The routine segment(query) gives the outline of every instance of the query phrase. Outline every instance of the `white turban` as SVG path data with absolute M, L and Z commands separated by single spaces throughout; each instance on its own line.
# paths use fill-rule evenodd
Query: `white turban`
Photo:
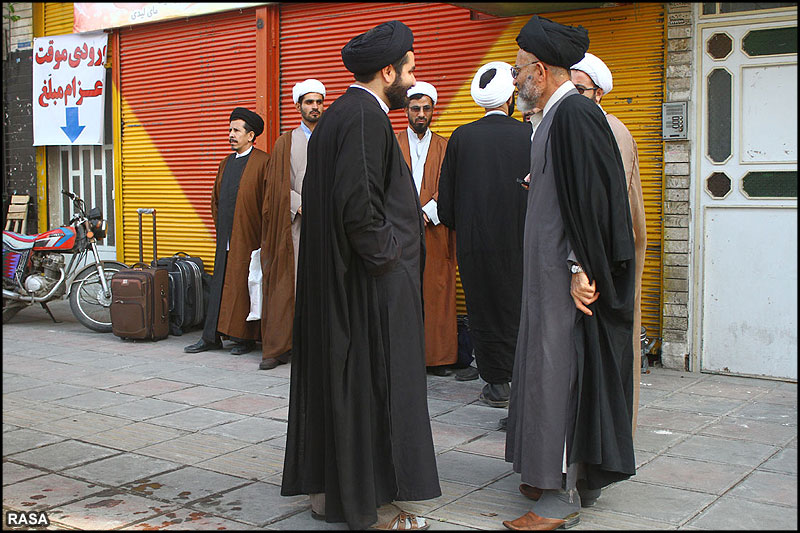
M 594 55 L 587 52 L 582 60 L 571 67 L 574 70 L 579 70 L 585 73 L 590 77 L 594 84 L 602 89 L 605 94 L 611 92 L 613 85 L 613 80 L 611 72 L 605 63 L 601 59 Z
M 292 94 L 294 103 L 298 103 L 301 97 L 309 93 L 320 93 L 324 98 L 326 94 L 324 85 L 319 81 L 315 79 L 307 79 L 294 85 L 292 90 Z
M 416 85 L 412 86 L 407 92 L 407 96 L 410 97 L 416 94 L 422 94 L 430 97 L 432 101 L 433 105 L 435 105 L 437 101 L 438 95 L 437 91 L 433 85 L 429 83 L 422 81 L 417 81 Z
M 514 91 L 513 78 L 511 72 L 511 67 L 508 63 L 497 61 L 493 61 L 482 66 L 477 72 L 472 81 L 471 88 L 471 95 L 476 104 L 485 108 L 495 108 L 500 106 L 510 98 Z M 495 74 L 481 89 L 481 79 L 485 73 L 491 69 L 495 69 Z

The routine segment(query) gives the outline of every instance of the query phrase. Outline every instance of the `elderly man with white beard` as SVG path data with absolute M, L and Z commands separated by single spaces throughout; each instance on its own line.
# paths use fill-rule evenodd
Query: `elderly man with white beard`
M 570 67 L 583 58 L 589 44 L 588 33 L 583 27 L 569 27 L 533 15 L 517 36 L 519 48 L 513 72 L 521 111 L 542 108 L 541 120 L 535 130 L 531 151 L 530 180 L 524 238 L 522 304 L 510 402 L 505 458 L 521 476 L 520 492 L 533 501 L 530 512 L 502 524 L 516 530 L 570 528 L 580 523 L 579 508 L 593 503 L 602 487 L 636 473 L 631 428 L 632 362 L 632 324 L 635 287 L 634 246 L 623 166 L 614 136 L 600 108 L 579 94 L 570 80 Z

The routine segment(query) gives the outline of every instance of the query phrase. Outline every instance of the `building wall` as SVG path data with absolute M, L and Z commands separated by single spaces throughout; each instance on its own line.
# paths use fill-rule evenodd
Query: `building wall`
M 32 145 L 33 141 L 32 120 L 32 64 L 33 10 L 32 3 L 13 3 L 14 15 L 19 16 L 19 20 L 12 22 L 5 17 L 10 14 L 7 9 L 8 4 L 4 2 L 3 7 L 3 122 L 3 156 L 4 176 L 3 199 L 3 224 L 4 224 L 10 198 L 12 194 L 25 194 L 31 197 L 27 218 L 27 233 L 37 233 L 37 208 L 36 150 Z
M 662 336 L 661 362 L 664 367 L 689 370 L 689 355 L 691 351 L 689 329 L 690 243 L 690 164 L 694 140 L 692 136 L 694 120 L 699 119 L 690 115 L 688 119 L 689 138 L 685 140 L 664 142 L 664 199 Z M 687 101 L 689 110 L 693 109 L 692 101 L 694 36 L 694 12 L 692 3 L 686 2 L 667 4 L 666 66 L 666 89 L 665 102 Z

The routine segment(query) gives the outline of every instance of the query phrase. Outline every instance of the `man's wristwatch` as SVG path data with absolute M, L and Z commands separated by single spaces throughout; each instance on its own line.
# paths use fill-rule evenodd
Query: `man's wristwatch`
M 580 264 L 576 263 L 571 263 L 570 267 L 570 271 L 572 274 L 583 273 L 584 271 Z

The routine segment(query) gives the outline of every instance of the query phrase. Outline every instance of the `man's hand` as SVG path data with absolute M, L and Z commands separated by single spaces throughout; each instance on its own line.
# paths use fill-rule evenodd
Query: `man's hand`
M 599 292 L 596 291 L 596 282 L 589 283 L 587 275 L 583 272 L 579 272 L 572 275 L 570 292 L 577 309 L 590 316 L 594 313 L 586 306 L 595 302 L 599 297 Z
M 302 208 L 303 207 L 299 206 L 296 213 L 297 215 L 301 215 L 302 213 Z
M 430 220 L 427 214 L 423 211 L 422 213 L 424 221 L 425 226 L 426 225 L 430 223 Z

